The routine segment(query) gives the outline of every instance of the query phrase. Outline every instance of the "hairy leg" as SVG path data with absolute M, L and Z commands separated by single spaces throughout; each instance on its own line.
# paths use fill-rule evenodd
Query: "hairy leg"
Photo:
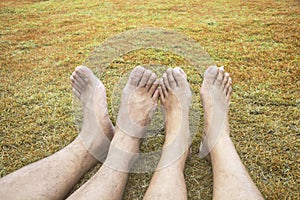
M 129 171 L 139 151 L 140 138 L 144 137 L 145 133 L 157 106 L 158 97 L 159 95 L 157 90 L 158 84 L 156 81 L 156 75 L 149 70 L 146 70 L 142 67 L 136 67 L 131 73 L 128 81 L 123 91 L 120 110 L 118 116 L 115 134 L 110 146 L 107 158 L 102 166 L 96 174 L 85 184 L 69 197 L 69 199 L 106 199 L 108 200 L 121 199 L 127 182 Z
M 89 137 L 94 134 L 99 134 L 97 137 L 98 140 L 93 144 L 100 147 L 102 151 L 107 152 L 108 147 L 107 140 L 111 139 L 113 135 L 113 127 L 108 117 L 107 112 L 105 89 L 103 85 L 92 73 L 88 68 L 82 67 L 77 67 L 71 78 L 74 93 L 80 98 L 84 108 L 84 121 L 82 130 L 78 137 L 69 145 L 56 153 L 46 158 L 24 167 L 0 179 L 0 196 L 4 199 L 62 199 L 66 196 L 81 177 L 93 166 L 98 162 L 86 147 L 80 138 Z M 103 104 L 99 105 L 90 99 L 97 99 Z M 95 109 L 92 115 L 90 111 Z M 89 123 L 93 121 L 94 124 Z
M 247 171 L 242 163 L 230 138 L 229 130 L 228 115 L 231 94 L 232 92 L 231 79 L 228 73 L 224 73 L 224 69 L 213 66 L 206 70 L 203 83 L 200 92 L 204 110 L 205 134 L 204 142 L 201 147 L 202 157 L 210 153 L 213 170 L 214 188 L 213 199 L 263 199 L 261 194 L 253 182 Z
M 163 146 L 162 155 L 156 170 L 153 176 L 145 196 L 144 199 L 180 199 L 178 200 L 187 199 L 187 194 L 183 171 L 184 171 L 185 162 L 188 154 L 188 150 L 191 142 L 189 127 L 189 108 L 191 101 L 191 92 L 185 74 L 182 69 L 178 68 L 173 69 L 169 68 L 165 74 L 163 74 L 163 79 L 161 84 L 160 95 L 161 102 L 165 113 L 165 127 L 166 131 L 165 142 Z

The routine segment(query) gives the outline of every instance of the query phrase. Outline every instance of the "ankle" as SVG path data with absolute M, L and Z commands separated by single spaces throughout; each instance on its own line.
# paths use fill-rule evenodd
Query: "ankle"
M 212 160 L 214 156 L 217 156 L 224 153 L 228 146 L 233 146 L 233 143 L 229 135 L 223 134 L 222 134 L 213 148 L 210 153 Z
M 80 137 L 79 136 L 74 139 L 74 141 L 68 146 L 73 149 L 74 149 L 74 156 L 77 158 L 85 158 L 82 160 L 86 165 L 91 166 L 96 165 L 99 161 L 95 158 L 91 152 L 91 151 L 88 150 Z M 81 160 L 76 160 L 79 161 Z
M 116 128 L 116 129 L 114 137 L 111 143 L 111 144 L 115 146 L 121 150 L 128 151 L 126 152 L 138 153 L 139 151 L 139 149 L 140 139 L 127 134 L 122 131 L 117 127 Z
M 189 153 L 189 150 L 185 150 L 187 151 L 182 152 L 179 154 L 171 154 L 170 156 L 170 152 L 164 151 L 163 152 L 161 158 L 161 159 L 157 168 L 157 169 L 161 170 L 166 169 L 180 172 L 184 172 L 183 171 L 185 167 L 185 163 Z

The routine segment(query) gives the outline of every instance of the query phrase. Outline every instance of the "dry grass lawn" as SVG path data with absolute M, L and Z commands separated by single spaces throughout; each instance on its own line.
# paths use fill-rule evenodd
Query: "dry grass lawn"
M 224 65 L 233 78 L 234 90 L 230 112 L 231 134 L 240 156 L 254 181 L 266 199 L 300 199 L 299 176 L 299 170 L 300 78 L 300 4 L 297 0 L 278 1 L 272 0 L 254 1 L 220 0 L 216 1 L 202 0 L 148 1 L 123 1 L 119 0 L 103 1 L 79 0 L 70 1 L 62 0 L 39 1 L 35 0 L 6 0 L 0 2 L 0 124 L 0 177 L 4 176 L 28 164 L 52 154 L 70 143 L 78 133 L 74 121 L 71 86 L 68 78 L 76 66 L 82 64 L 92 51 L 106 39 L 124 31 L 144 27 L 160 27 L 178 31 L 197 41 L 208 52 L 218 65 Z M 108 98 L 110 103 L 112 91 L 121 75 L 138 64 L 161 64 L 173 66 L 186 64 L 183 58 L 170 53 L 152 50 L 142 50 L 127 54 L 112 63 L 102 78 L 108 91 Z M 200 130 L 192 144 L 192 154 L 187 163 L 185 173 L 188 190 L 189 199 L 212 199 L 212 173 L 210 163 L 197 156 L 202 131 Z M 142 199 L 151 177 L 151 172 L 142 174 L 131 174 L 125 194 L 124 199 Z M 195 85 L 201 85 L 201 78 L 190 76 L 189 80 Z M 96 171 L 95 169 L 83 178 L 82 183 Z

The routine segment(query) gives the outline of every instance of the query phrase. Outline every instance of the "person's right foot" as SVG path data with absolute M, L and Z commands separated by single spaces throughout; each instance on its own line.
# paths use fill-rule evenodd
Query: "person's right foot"
M 203 139 L 200 149 L 200 156 L 205 157 L 212 149 L 217 142 L 221 135 L 229 136 L 228 117 L 228 111 L 230 102 L 230 98 L 232 93 L 232 82 L 230 77 L 228 73 L 224 73 L 224 69 L 221 67 L 211 66 L 205 71 L 203 84 L 202 84 L 200 92 L 204 111 L 204 132 L 205 136 Z
M 110 141 L 112 139 L 114 132 L 114 128 L 110 119 L 109 118 L 106 99 L 106 93 L 105 88 L 101 81 L 96 77 L 90 69 L 84 66 L 78 66 L 72 74 L 70 78 L 73 89 L 74 94 L 79 98 L 82 104 L 83 108 L 83 123 L 81 132 L 79 135 L 82 141 L 87 149 L 94 157 L 100 161 L 103 161 L 107 153 Z
M 173 69 L 169 68 L 163 75 L 160 92 L 160 97 L 163 108 L 165 115 L 166 140 L 165 145 L 172 141 L 176 135 L 182 133 L 178 133 L 182 125 L 182 123 L 186 121 L 185 119 L 188 119 L 189 107 L 191 103 L 192 94 L 188 83 L 186 75 L 181 68 L 178 67 Z
M 192 94 L 188 83 L 186 75 L 182 69 L 177 67 L 173 69 L 169 68 L 165 74 L 164 72 L 161 82 L 161 87 L 159 90 L 160 94 L 160 98 L 164 112 L 165 122 L 165 135 L 166 133 L 162 154 L 157 170 L 170 166 L 174 167 L 174 169 L 178 169 L 177 166 L 180 170 L 184 168 L 185 161 L 188 154 L 188 150 L 191 142 L 191 137 L 189 129 L 189 109 L 191 102 L 192 98 Z

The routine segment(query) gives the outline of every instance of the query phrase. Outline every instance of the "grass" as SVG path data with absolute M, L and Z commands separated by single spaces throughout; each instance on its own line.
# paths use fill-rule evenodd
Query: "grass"
M 97 2 L 87 0 L 61 1 L 52 0 L 48 1 L 27 0 L 23 1 L 7 0 L 0 2 L 0 89 L 1 93 L 0 110 L 0 176 L 2 177 L 28 164 L 52 154 L 70 143 L 77 135 L 73 112 L 71 87 L 68 78 L 76 66 L 82 64 L 92 51 L 106 39 L 124 31 L 144 27 L 160 27 L 178 31 L 197 41 L 208 52 L 218 65 L 224 65 L 234 79 L 234 89 L 230 114 L 231 135 L 241 158 L 253 179 L 266 199 L 299 199 L 299 136 L 300 70 L 299 61 L 300 37 L 300 1 L 223 1 L 192 0 L 184 1 L 177 0 L 167 2 L 123 1 L 117 0 Z M 110 107 L 112 90 L 120 77 L 136 64 L 163 64 L 172 66 L 181 65 L 190 69 L 181 57 L 168 53 L 152 50 L 140 50 L 125 55 L 115 60 L 102 77 L 107 88 Z M 201 129 L 192 143 L 192 154 L 187 163 L 185 173 L 189 199 L 210 199 L 212 192 L 212 175 L 210 163 L 197 157 L 197 152 L 202 132 Z M 141 199 L 150 181 L 151 173 L 131 174 L 125 194 L 124 199 Z M 194 92 L 201 81 L 201 76 L 188 78 L 195 85 Z M 85 176 L 81 184 L 97 170 L 95 168 Z M 200 119 L 200 128 L 204 122 Z M 188 74 L 194 74 L 188 70 Z

